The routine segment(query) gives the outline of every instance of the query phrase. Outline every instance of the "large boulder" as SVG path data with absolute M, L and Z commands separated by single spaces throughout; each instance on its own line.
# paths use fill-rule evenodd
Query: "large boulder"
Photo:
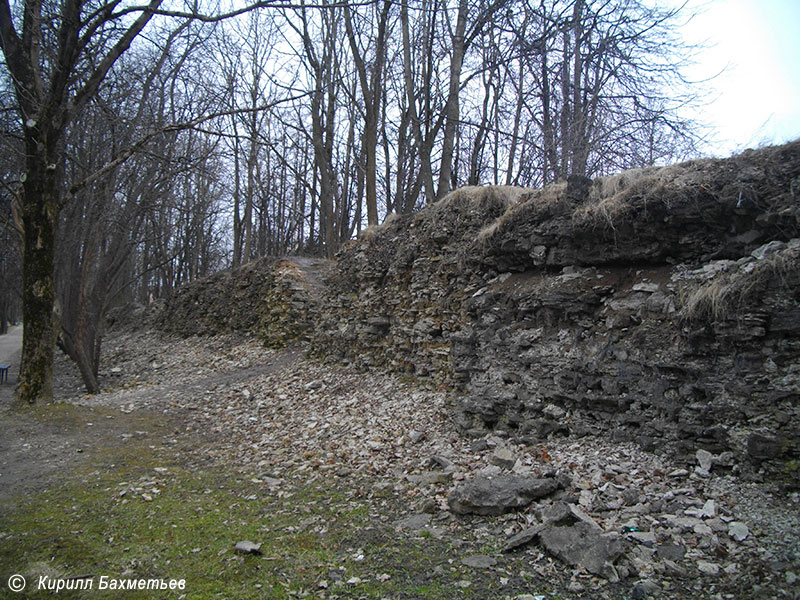
M 498 515 L 527 506 L 534 500 L 551 494 L 562 486 L 556 478 L 538 478 L 526 476 L 504 475 L 492 478 L 480 477 L 470 480 L 453 490 L 448 498 L 448 503 L 452 511 L 459 514 Z
M 544 523 L 526 529 L 508 539 L 503 551 L 510 551 L 533 542 L 538 543 L 554 556 L 566 563 L 613 581 L 620 580 L 613 562 L 624 552 L 623 538 L 615 533 L 607 533 L 588 515 L 575 505 L 562 502 L 558 502 L 543 511 Z

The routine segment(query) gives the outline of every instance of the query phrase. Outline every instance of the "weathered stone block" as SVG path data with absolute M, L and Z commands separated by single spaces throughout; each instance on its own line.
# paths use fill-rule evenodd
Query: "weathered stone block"
M 453 490 L 448 498 L 448 504 L 453 512 L 461 514 L 497 515 L 526 506 L 536 499 L 550 495 L 561 486 L 555 478 L 538 478 L 509 475 L 504 475 L 490 479 L 481 477 L 467 482 Z

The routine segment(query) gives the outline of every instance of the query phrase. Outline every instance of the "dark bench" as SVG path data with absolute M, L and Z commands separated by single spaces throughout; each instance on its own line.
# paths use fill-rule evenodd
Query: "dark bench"
M 8 371 L 11 365 L 7 364 L 0 364 L 0 384 L 1 384 L 8 381 Z

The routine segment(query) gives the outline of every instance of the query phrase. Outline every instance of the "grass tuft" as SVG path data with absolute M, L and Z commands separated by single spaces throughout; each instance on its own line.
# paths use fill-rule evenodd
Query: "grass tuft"
M 686 321 L 704 321 L 719 322 L 733 318 L 742 310 L 751 305 L 773 279 L 784 282 L 788 271 L 800 269 L 800 261 L 797 252 L 775 252 L 757 263 L 747 263 L 742 267 L 717 273 L 711 280 L 690 291 L 685 289 L 682 294 L 684 298 L 681 310 L 681 318 Z
M 562 201 L 566 192 L 566 183 L 561 182 L 549 185 L 541 190 L 537 190 L 530 188 L 519 188 L 500 186 L 496 188 L 502 195 L 506 203 L 505 211 L 500 216 L 484 227 L 478 232 L 477 239 L 478 243 L 484 244 L 510 223 L 524 210 L 533 204 L 542 205 Z

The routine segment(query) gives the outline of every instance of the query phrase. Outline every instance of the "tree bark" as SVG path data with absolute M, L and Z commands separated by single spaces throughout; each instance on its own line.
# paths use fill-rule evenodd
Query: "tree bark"
M 23 223 L 23 342 L 19 380 L 16 392 L 18 402 L 31 404 L 52 399 L 53 381 L 53 362 L 55 339 L 60 326 L 56 306 L 56 291 L 54 278 L 56 231 L 56 223 L 58 212 L 58 182 L 55 164 L 49 162 L 48 149 L 39 143 L 38 129 L 26 128 L 28 153 L 26 179 L 23 185 L 22 219 Z

